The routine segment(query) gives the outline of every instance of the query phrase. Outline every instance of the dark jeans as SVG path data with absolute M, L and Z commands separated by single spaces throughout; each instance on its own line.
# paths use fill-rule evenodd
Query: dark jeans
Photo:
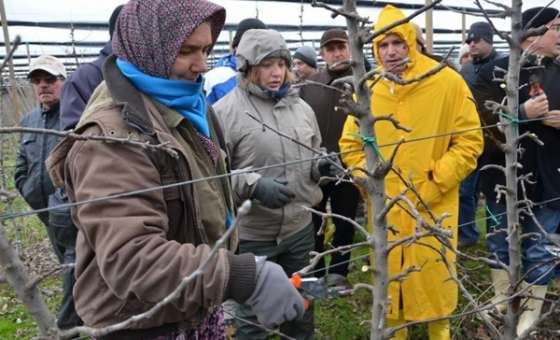
M 476 169 L 462 181 L 459 192 L 460 196 L 459 218 L 458 221 L 459 222 L 458 235 L 459 245 L 472 245 L 476 244 L 479 238 L 479 232 L 476 223 L 476 214 L 478 199 L 477 181 L 478 182 L 479 173 Z
M 54 251 L 58 259 L 60 264 L 71 264 L 75 263 L 75 246 L 77 233 L 77 229 L 71 221 L 70 211 L 67 207 L 66 209 L 55 209 L 50 211 L 48 215 L 47 228 L 47 232 Z M 63 269 L 63 298 L 58 312 L 57 321 L 57 326 L 61 329 L 66 329 L 81 325 L 83 323 L 75 310 L 74 301 L 72 293 L 75 282 L 74 271 L 74 267 Z M 49 198 L 49 207 L 55 206 L 68 202 L 63 193 L 58 191 Z
M 551 244 L 549 240 L 545 238 L 542 232 L 530 217 L 525 215 L 521 215 L 522 220 L 520 220 L 523 234 L 532 233 L 537 234 L 529 237 L 525 237 L 522 241 L 522 249 L 523 273 L 526 274 L 525 281 L 532 284 L 541 285 L 547 285 L 554 276 L 554 256 L 545 248 Z M 497 203 L 493 201 L 488 201 L 487 204 L 490 211 L 496 218 L 498 223 L 494 222 L 491 217 L 488 222 L 488 231 L 505 230 L 489 236 L 488 237 L 488 248 L 490 253 L 498 257 L 499 260 L 506 264 L 509 264 L 507 233 L 507 219 L 505 214 L 506 208 L 504 204 Z M 553 233 L 560 222 L 560 210 L 549 208 L 545 206 L 532 208 L 536 218 L 547 233 Z
M 325 212 L 328 200 L 330 199 L 331 209 L 332 213 L 341 215 L 349 218 L 353 220 L 355 219 L 357 207 L 360 199 L 360 194 L 357 188 L 351 183 L 339 183 L 337 186 L 333 181 L 321 187 L 323 194 L 323 199 L 315 209 L 319 211 Z M 349 223 L 337 218 L 332 218 L 335 228 L 332 244 L 334 248 L 352 243 L 354 235 L 354 227 Z M 349 252 L 345 254 L 338 253 L 332 254 L 330 265 L 328 269 L 329 273 L 334 273 L 347 276 L 348 272 L 348 263 L 351 255 Z M 324 252 L 324 234 L 315 236 L 315 250 L 318 252 Z M 317 265 L 316 277 L 321 277 L 326 274 L 324 261 L 322 259 Z M 315 233 L 317 234 L 322 224 L 322 217 L 314 214 L 313 219 Z
M 268 260 L 277 263 L 282 266 L 288 276 L 299 270 L 309 264 L 309 253 L 314 249 L 314 238 L 312 225 L 308 225 L 302 230 L 289 237 L 278 244 L 276 241 L 252 241 L 240 240 L 239 253 L 252 253 L 259 256 L 266 256 Z M 280 326 L 280 332 L 299 340 L 313 339 L 314 330 L 314 318 L 313 305 L 311 305 L 301 320 L 286 322 Z M 268 335 L 266 331 L 258 327 L 249 324 L 235 318 L 236 334 L 236 339 L 241 340 L 252 340 L 267 339 Z M 256 317 L 249 306 L 240 304 L 235 315 L 258 324 Z

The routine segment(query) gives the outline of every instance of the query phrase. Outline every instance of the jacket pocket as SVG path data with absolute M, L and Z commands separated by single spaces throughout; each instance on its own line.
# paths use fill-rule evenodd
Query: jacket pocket
M 302 160 L 308 159 L 317 155 L 311 150 L 312 146 L 312 140 L 314 133 L 312 129 L 308 127 L 304 126 L 305 127 L 296 127 L 295 129 L 296 135 L 298 142 L 308 147 L 307 148 L 301 145 L 291 142 L 294 145 L 296 145 L 298 153 L 299 159 Z M 311 167 L 314 162 L 308 161 L 300 163 L 299 168 L 306 174 L 311 175 Z
M 420 187 L 419 193 L 423 201 L 427 204 L 430 209 L 434 207 L 434 205 L 438 204 L 442 199 L 443 194 L 436 183 L 432 180 L 426 179 L 424 183 Z M 417 207 L 421 210 L 425 210 L 425 207 L 418 202 Z
M 60 208 L 53 209 L 49 211 L 49 226 L 53 231 L 56 243 L 65 248 L 69 248 L 73 250 L 75 248 L 77 233 L 77 229 L 72 221 L 71 214 L 71 209 L 68 207 L 58 207 Z M 53 194 L 49 196 L 48 206 L 53 208 L 69 202 L 64 190 L 59 188 Z
M 31 171 L 37 162 L 41 161 L 40 156 L 40 151 L 41 145 L 37 144 L 36 136 L 29 134 L 24 134 L 21 142 L 24 150 L 25 150 L 25 154 L 28 165 L 28 171 Z

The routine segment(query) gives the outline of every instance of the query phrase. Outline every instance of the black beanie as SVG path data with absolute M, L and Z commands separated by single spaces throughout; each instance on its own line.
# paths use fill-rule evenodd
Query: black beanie
M 542 7 L 535 7 L 522 12 L 522 23 L 524 29 L 537 28 L 543 26 L 547 24 L 558 16 L 558 10 L 550 7 L 546 8 Z
M 476 22 L 471 25 L 467 36 L 466 43 L 469 44 L 473 40 L 481 39 L 484 40 L 490 44 L 493 44 L 493 30 L 489 23 L 485 22 Z
M 109 22 L 109 28 L 110 38 L 112 38 L 118 16 L 124 5 L 118 5 L 113 11 L 110 17 Z
M 248 18 L 243 20 L 238 24 L 236 32 L 232 42 L 232 47 L 235 48 L 238 46 L 242 36 L 247 30 L 252 29 L 267 29 L 267 27 L 263 22 L 258 19 L 254 18 Z

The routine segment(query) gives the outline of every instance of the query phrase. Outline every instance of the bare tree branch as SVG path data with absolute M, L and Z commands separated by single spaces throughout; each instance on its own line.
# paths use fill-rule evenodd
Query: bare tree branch
M 69 138 L 75 140 L 89 140 L 110 142 L 114 142 L 137 146 L 147 149 L 164 151 L 174 158 L 178 158 L 178 153 L 166 143 L 156 144 L 152 144 L 146 141 L 133 140 L 129 138 L 122 138 L 97 135 L 83 135 L 74 133 L 72 130 L 66 131 L 62 131 L 50 129 L 19 127 L 0 127 L 0 134 L 23 133 L 31 133 L 52 135 Z

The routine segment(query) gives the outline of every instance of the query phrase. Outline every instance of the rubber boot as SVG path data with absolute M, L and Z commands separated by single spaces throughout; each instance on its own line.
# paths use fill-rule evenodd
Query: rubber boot
M 498 269 L 491 269 L 491 276 L 492 282 L 494 289 L 494 296 L 492 299 L 492 303 L 494 304 L 507 298 L 508 296 L 507 294 L 509 286 L 509 277 L 507 271 Z M 502 303 L 495 305 L 499 312 L 505 313 L 507 307 L 507 303 Z
M 527 291 L 527 295 L 531 295 L 535 298 L 528 298 L 524 300 L 521 306 L 524 310 L 520 316 L 517 327 L 517 334 L 519 335 L 529 328 L 539 319 L 541 312 L 545 296 L 547 292 L 548 286 L 546 285 L 532 285 Z M 521 286 L 523 289 L 529 286 L 529 283 L 523 282 Z
M 436 321 L 428 323 L 428 329 L 429 339 L 432 340 L 450 340 L 450 324 L 449 320 L 439 320 L 441 321 Z
M 386 327 L 395 327 L 400 325 L 406 322 L 404 319 L 402 311 L 403 310 L 399 311 L 399 319 L 396 320 L 387 318 L 386 321 Z M 390 339 L 393 340 L 407 340 L 408 336 L 408 332 L 407 328 L 403 328 L 395 333 L 395 335 Z

